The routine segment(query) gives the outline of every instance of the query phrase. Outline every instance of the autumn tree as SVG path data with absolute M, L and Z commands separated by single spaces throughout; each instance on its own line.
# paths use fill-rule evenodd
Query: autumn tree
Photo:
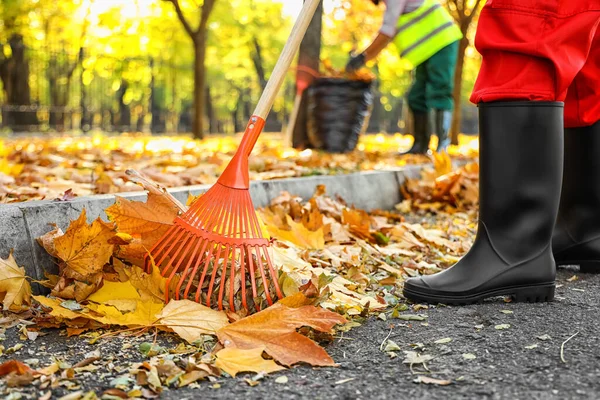
M 19 110 L 23 106 L 27 107 L 31 106 L 31 92 L 29 82 L 30 69 L 26 51 L 26 46 L 23 32 L 29 21 L 28 15 L 37 8 L 37 4 L 33 2 L 16 0 L 0 0 L 0 20 L 3 30 L 3 37 L 9 39 L 4 43 L 0 42 L 0 76 L 5 96 L 7 108 L 3 108 L 3 120 L 8 126 L 21 128 L 37 124 L 37 118 L 35 112 L 29 110 L 25 111 Z
M 459 47 L 456 67 L 454 77 L 454 90 L 453 94 L 454 100 L 454 108 L 453 119 L 451 129 L 451 138 L 453 144 L 458 144 L 458 135 L 460 131 L 462 111 L 462 96 L 463 74 L 466 51 L 470 44 L 469 32 L 470 28 L 475 21 L 483 3 L 481 0 L 447 0 L 446 5 L 451 14 L 458 24 L 463 36 L 459 43 Z
M 185 15 L 179 0 L 162 0 L 172 4 L 184 29 L 192 41 L 194 50 L 194 116 L 192 129 L 194 136 L 201 139 L 204 135 L 203 124 L 204 105 L 205 95 L 205 86 L 206 68 L 205 64 L 208 27 L 208 21 L 216 0 L 204 0 L 202 4 L 197 6 L 197 11 L 199 14 L 199 19 L 198 26 L 194 29 L 188 19 Z

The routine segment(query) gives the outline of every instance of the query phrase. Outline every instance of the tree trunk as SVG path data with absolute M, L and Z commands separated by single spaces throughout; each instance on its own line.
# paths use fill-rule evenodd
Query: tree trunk
M 263 64 L 261 52 L 262 50 L 260 45 L 256 37 L 253 37 L 252 42 L 253 40 L 253 45 L 254 49 L 253 49 L 251 57 L 256 71 L 260 86 L 263 91 L 266 86 L 267 81 Z
M 126 132 L 131 130 L 131 116 L 130 107 L 124 102 L 124 98 L 128 89 L 128 82 L 122 78 L 121 84 L 119 89 L 117 92 L 117 99 L 119 111 L 118 114 L 118 125 L 117 129 L 121 132 Z
M 7 105 L 15 107 L 6 111 L 7 123 L 13 130 L 21 130 L 26 127 L 38 124 L 36 112 L 31 110 L 23 111 L 19 111 L 16 106 L 31 106 L 31 102 L 29 80 L 29 64 L 25 54 L 25 46 L 23 40 L 23 36 L 19 34 L 13 34 L 8 42 L 11 48 L 12 56 L 6 59 L 2 56 L 0 66 L 0 77 L 2 80 Z
M 84 58 L 85 52 L 84 48 L 80 48 L 79 57 L 79 62 L 81 66 L 80 77 L 79 75 L 80 85 L 80 105 L 81 115 L 80 128 L 83 132 L 87 132 L 91 130 L 92 126 L 92 116 L 88 108 L 88 104 L 87 91 L 84 82 L 84 78 L 85 69 L 82 62 Z
M 193 134 L 196 139 L 204 139 L 203 123 L 204 103 L 205 77 L 205 62 L 206 42 L 205 33 L 197 36 L 199 36 L 194 42 L 194 101 L 193 124 Z
M 205 102 L 206 114 L 208 118 L 209 126 L 209 133 L 219 133 L 218 122 L 215 115 L 213 106 L 212 101 L 210 86 L 206 85 L 205 90 Z

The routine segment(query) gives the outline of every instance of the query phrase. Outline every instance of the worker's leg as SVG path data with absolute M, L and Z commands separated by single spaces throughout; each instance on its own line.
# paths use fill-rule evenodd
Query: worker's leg
M 582 272 L 600 272 L 600 27 L 597 32 L 586 63 L 578 74 L 569 88 L 565 104 L 565 153 L 563 182 L 559 212 L 553 238 L 553 251 L 557 265 L 580 265 Z
M 584 10 L 600 10 L 600 0 L 571 0 L 567 1 L 553 0 L 495 0 L 488 3 L 481 12 L 475 43 L 478 51 L 483 55 L 482 65 L 471 98 L 472 103 L 513 100 L 546 101 L 564 101 L 569 87 L 586 62 L 598 22 L 598 12 Z
M 586 62 L 598 21 L 598 13 L 585 10 L 600 9 L 600 0 L 492 0 L 487 3 L 480 16 L 476 45 L 483 57 L 482 66 L 471 100 L 479 104 L 480 124 L 480 211 L 477 237 L 470 251 L 455 265 L 441 273 L 407 280 L 404 287 L 405 296 L 414 300 L 463 304 L 498 295 L 510 295 L 518 301 L 548 301 L 554 297 L 555 263 L 551 249 L 552 235 L 558 211 L 563 165 L 563 114 L 562 103 L 573 80 Z
M 445 151 L 450 144 L 449 132 L 454 104 L 453 96 L 454 78 L 459 42 L 457 41 L 442 49 L 429 59 L 426 64 L 428 80 L 426 94 L 428 107 L 434 110 L 435 132 L 438 137 L 438 141 L 437 152 Z
M 413 132 L 414 141 L 410 150 L 403 154 L 425 154 L 428 150 L 430 137 L 429 116 L 429 110 L 427 106 L 426 97 L 427 69 L 425 63 L 416 67 L 415 75 L 415 79 L 408 95 L 408 104 L 413 116 L 414 127 Z

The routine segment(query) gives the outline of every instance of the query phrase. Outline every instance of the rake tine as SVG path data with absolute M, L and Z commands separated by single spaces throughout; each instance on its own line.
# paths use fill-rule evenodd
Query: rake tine
M 268 279 L 266 277 L 262 259 L 262 255 L 259 255 L 258 260 L 259 266 L 260 266 L 259 270 L 262 278 L 265 294 L 268 304 L 272 306 L 273 302 L 270 295 L 270 287 Z
M 183 270 L 184 271 L 176 287 L 177 298 L 179 298 L 179 293 L 181 292 L 181 288 L 184 282 L 189 274 L 192 278 L 194 274 L 190 275 L 191 270 L 191 266 L 202 243 L 202 240 L 198 238 L 195 238 L 195 244 L 193 252 L 189 258 L 188 262 Z M 185 294 L 183 297 L 187 297 Z
M 217 244 L 218 248 L 217 253 L 217 255 L 213 263 L 213 270 L 211 275 L 211 279 L 207 295 L 206 302 L 207 307 L 210 307 L 212 294 L 214 288 L 214 284 L 217 272 L 219 268 L 219 261 L 222 248 L 221 244 Z M 199 292 L 197 295 L 198 296 Z
M 247 310 L 248 309 L 246 295 L 246 287 L 245 264 L 245 250 L 244 246 L 240 246 L 240 261 L 241 283 L 241 289 L 242 307 Z
M 176 245 L 178 245 L 181 238 L 185 233 L 185 231 L 181 229 L 176 238 L 172 243 L 171 246 L 165 251 L 164 252 L 162 256 L 156 263 L 157 267 L 161 268 L 160 267 L 165 259 Z M 166 275 L 170 265 L 172 264 L 170 260 L 166 267 L 162 270 L 161 274 L 163 277 Z
M 181 256 L 175 264 L 171 273 L 168 279 L 169 284 L 171 280 L 178 271 L 185 258 L 184 256 Z M 191 236 L 188 238 L 191 238 L 185 246 L 185 250 L 183 250 L 183 254 L 187 254 L 194 242 L 195 237 Z M 184 245 L 180 246 L 178 251 L 173 255 L 172 260 L 175 260 L 184 247 Z M 178 292 L 177 290 L 175 299 L 179 300 L 180 296 L 179 295 L 179 290 Z
M 249 268 L 251 279 L 251 284 L 252 290 L 253 300 L 255 303 L 255 307 L 259 312 L 260 310 L 260 306 L 256 303 L 254 299 L 258 298 L 257 293 L 257 292 L 254 267 L 253 262 L 253 256 L 252 251 L 253 247 L 249 246 L 248 247 L 249 252 L 248 256 Z
M 230 251 L 229 246 L 225 247 L 225 252 L 223 261 L 223 265 L 221 270 L 219 286 L 218 297 L 218 304 L 219 310 L 223 310 L 222 304 L 224 291 L 226 283 L 227 272 L 228 264 L 228 260 L 230 255 Z
M 247 212 L 249 216 L 250 220 L 249 223 L 252 230 L 253 236 L 254 237 L 261 237 L 260 225 L 257 218 L 256 214 L 251 204 L 246 204 Z
M 278 281 L 278 277 L 274 269 L 267 247 L 264 247 L 265 256 L 267 261 L 267 263 L 271 276 L 272 277 L 276 292 L 278 298 L 281 299 L 284 297 L 280 289 L 279 283 Z
M 198 254 L 197 259 L 194 255 L 190 261 L 195 258 L 196 260 L 194 267 L 191 273 L 187 284 L 184 293 L 183 298 L 188 298 L 189 291 L 193 282 L 193 279 L 196 274 L 199 267 L 203 260 L 202 255 L 204 254 L 208 241 L 201 239 L 198 245 L 202 244 L 202 248 Z M 186 269 L 186 273 L 190 270 Z M 184 281 L 182 277 L 181 283 Z
M 177 225 L 172 225 L 163 237 L 151 248 L 150 252 L 145 255 L 145 261 L 149 261 L 149 255 L 153 254 L 157 254 L 161 253 L 163 249 L 169 242 L 168 238 L 173 234 L 173 231 L 177 229 Z M 149 263 L 147 265 L 146 272 L 149 273 L 151 272 L 150 269 L 153 264 Z M 155 266 L 156 264 L 158 268 L 158 263 L 157 265 L 155 261 Z
M 234 246 L 232 250 L 233 251 L 231 264 L 230 277 L 230 291 L 229 295 L 230 301 L 230 310 L 235 311 L 234 303 L 235 289 L 235 273 L 236 267 L 235 263 L 236 257 L 235 258 L 237 246 Z M 242 237 L 242 232 L 241 234 L 242 226 L 242 200 L 243 195 L 238 194 L 237 208 L 236 217 L 234 223 L 234 238 Z M 238 266 L 243 271 L 243 266 L 240 258 L 240 262 Z M 240 256 L 241 258 L 241 249 L 240 251 Z M 242 274 L 242 280 L 243 278 L 243 272 Z
M 208 252 L 203 270 L 196 292 L 195 299 L 196 302 L 199 302 L 200 296 L 202 291 L 202 287 L 204 283 L 204 280 L 208 271 L 209 266 L 211 261 L 211 255 L 213 255 L 216 248 L 216 245 L 206 242 L 211 246 L 211 250 Z M 217 258 L 214 260 L 218 261 L 218 258 L 220 254 L 220 246 L 217 254 Z M 213 266 L 215 263 L 217 262 L 213 262 Z
M 214 214 L 214 210 L 218 208 L 216 205 L 212 206 L 208 206 L 202 207 L 209 200 L 205 200 L 199 207 L 203 208 L 195 208 L 193 216 L 194 225 L 199 221 L 210 221 L 211 216 Z M 222 188 L 217 186 L 213 192 L 220 196 Z M 210 197 L 205 195 L 209 193 L 207 191 L 200 199 L 206 198 L 207 199 Z

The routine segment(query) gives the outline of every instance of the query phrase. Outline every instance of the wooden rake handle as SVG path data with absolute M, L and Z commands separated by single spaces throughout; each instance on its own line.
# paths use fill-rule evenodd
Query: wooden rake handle
M 249 121 L 239 147 L 236 153 L 218 180 L 219 183 L 230 188 L 245 190 L 249 188 L 249 178 L 248 159 L 260 134 L 287 72 L 318 5 L 321 0 L 305 0 L 303 7 L 278 60 L 253 114 Z
M 305 0 L 299 16 L 294 25 L 287 41 L 274 68 L 266 86 L 255 108 L 254 115 L 266 120 L 276 97 L 284 80 L 286 74 L 293 60 L 318 5 L 321 0 Z

